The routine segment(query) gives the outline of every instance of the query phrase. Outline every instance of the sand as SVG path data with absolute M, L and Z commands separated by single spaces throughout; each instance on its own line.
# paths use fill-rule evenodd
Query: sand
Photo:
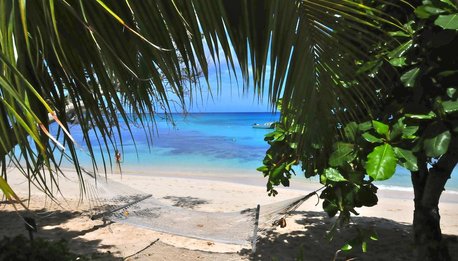
M 78 206 L 79 189 L 76 183 L 63 184 L 61 189 L 67 200 L 60 206 L 53 203 L 37 190 L 33 190 L 28 211 L 20 208 L 16 213 L 11 204 L 0 204 L 0 237 L 21 234 L 27 235 L 20 215 L 35 215 L 39 229 L 36 236 L 55 240 L 62 238 L 68 240 L 73 251 L 102 260 L 271 260 L 275 257 L 279 260 L 294 260 L 298 257 L 308 260 L 333 260 L 336 252 L 354 232 L 356 225 L 362 228 L 375 228 L 380 240 L 369 242 L 368 252 L 364 253 L 359 249 L 349 252 L 338 252 L 336 260 L 346 260 L 352 258 L 359 260 L 414 260 L 414 252 L 412 244 L 411 224 L 413 212 L 413 192 L 383 189 L 379 190 L 379 203 L 376 207 L 359 209 L 360 215 L 352 219 L 353 225 L 337 234 L 333 242 L 328 242 L 324 237 L 334 221 L 326 215 L 316 197 L 312 197 L 287 218 L 287 225 L 284 229 L 279 227 L 261 237 L 258 242 L 256 255 L 252 256 L 250 246 L 241 246 L 187 238 L 153 231 L 148 229 L 117 223 L 108 224 L 90 219 L 89 205 L 87 201 Z M 213 212 L 221 211 L 226 212 L 237 211 L 260 204 L 266 204 L 306 194 L 320 187 L 319 184 L 299 178 L 293 180 L 291 188 L 279 188 L 279 195 L 273 198 L 268 196 L 265 190 L 265 179 L 256 174 L 238 173 L 226 173 L 220 174 L 185 171 L 153 170 L 123 170 L 122 180 L 119 173 L 110 174 L 109 177 L 135 189 L 151 194 L 165 203 L 173 205 L 179 201 L 192 203 L 192 209 Z M 451 254 L 457 261 L 458 245 L 458 194 L 445 193 L 440 204 L 442 232 L 448 240 Z M 9 173 L 9 183 L 21 198 L 27 198 L 28 192 L 27 183 L 14 168 Z M 65 170 L 68 177 L 76 174 L 70 170 Z

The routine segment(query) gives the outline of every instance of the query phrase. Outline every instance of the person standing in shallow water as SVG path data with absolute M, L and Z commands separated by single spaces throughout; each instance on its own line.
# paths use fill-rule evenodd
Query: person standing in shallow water
M 122 180 L 122 176 L 121 161 L 121 154 L 117 148 L 115 151 L 115 157 L 116 163 L 118 166 L 121 177 Z
M 121 152 L 120 154 L 119 150 L 116 149 L 115 151 L 115 155 L 116 163 L 119 164 L 121 163 Z

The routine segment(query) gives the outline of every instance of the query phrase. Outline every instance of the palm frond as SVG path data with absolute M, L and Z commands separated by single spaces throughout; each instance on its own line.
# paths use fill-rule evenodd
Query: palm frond
M 80 145 L 75 144 L 70 134 L 64 134 L 73 118 L 77 118 L 84 133 L 84 141 L 90 155 L 94 156 L 94 147 L 100 147 L 104 151 L 113 151 L 119 140 L 122 144 L 120 121 L 129 121 L 131 113 L 140 119 L 143 126 L 150 126 L 147 117 L 161 111 L 170 113 L 175 103 L 182 107 L 198 97 L 201 88 L 198 81 L 183 81 L 201 74 L 208 82 L 209 70 L 207 55 L 216 65 L 225 62 L 235 75 L 241 70 L 245 90 L 251 90 L 260 95 L 267 91 L 272 107 L 283 96 L 284 108 L 294 108 L 289 112 L 285 112 L 289 119 L 303 126 L 299 141 L 305 151 L 312 142 L 328 142 L 336 132 L 335 124 L 344 117 L 353 118 L 370 113 L 370 108 L 377 104 L 376 90 L 382 88 L 384 84 L 355 74 L 354 62 L 365 58 L 364 49 L 380 38 L 377 26 L 381 23 L 397 25 L 395 20 L 376 10 L 354 1 L 310 0 L 250 0 L 190 0 L 186 1 L 104 0 L 81 1 L 73 0 L 46 0 L 26 1 L 0 0 L 0 100 L 0 130 L 11 135 L 0 136 L 0 160 L 3 167 L 11 159 L 18 167 L 23 160 L 28 169 L 23 172 L 29 176 L 44 167 L 57 170 L 61 161 L 55 157 L 56 144 L 48 134 L 51 113 L 61 123 L 58 137 L 74 164 L 78 163 L 77 150 Z M 34 175 L 36 182 L 44 191 L 51 192 L 44 178 Z M 112 164 L 111 159 L 103 154 L 102 163 L 93 162 L 95 168 Z M 92 144 L 87 133 L 91 129 L 97 129 L 97 144 Z M 73 106 L 71 116 L 66 108 L 69 103 Z M 6 177 L 6 168 L 2 168 L 2 175 Z M 82 178 L 81 168 L 75 167 Z M 351 87 L 345 82 L 355 82 Z M 12 152 L 16 145 L 19 152 Z M 339 113 L 344 110 L 351 113 Z

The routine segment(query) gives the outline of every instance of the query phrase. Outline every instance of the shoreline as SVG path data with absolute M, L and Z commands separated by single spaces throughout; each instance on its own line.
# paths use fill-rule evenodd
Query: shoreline
M 248 182 L 251 184 L 261 186 L 265 186 L 266 178 L 262 177 L 262 173 L 257 171 L 255 168 L 251 169 L 241 168 L 231 168 L 225 169 L 222 167 L 212 167 L 206 166 L 199 168 L 194 166 L 190 167 L 185 167 L 184 171 L 182 166 L 174 168 L 162 166 L 137 166 L 123 165 L 122 170 L 123 174 L 146 176 L 176 176 L 200 179 L 225 180 L 236 183 L 247 184 L 243 182 Z M 380 181 L 373 184 L 382 190 L 409 192 L 413 192 L 413 188 L 411 184 L 405 186 L 391 183 L 384 183 L 384 181 Z M 318 183 L 318 179 L 316 177 L 306 178 L 300 174 L 291 177 L 291 183 L 301 184 L 306 183 Z M 458 202 L 458 188 L 446 188 L 443 193 L 457 196 L 456 200 L 448 198 L 447 200 L 450 200 Z M 115 175 L 119 174 L 119 170 L 116 165 L 107 169 L 108 175 Z M 63 167 L 62 170 L 71 170 L 71 167 Z
M 126 175 L 144 177 L 167 177 L 188 179 L 220 181 L 244 185 L 251 185 L 259 187 L 266 187 L 267 178 L 263 177 L 261 172 L 254 170 L 238 169 L 234 168 L 222 170 L 218 170 L 202 168 L 201 169 L 189 168 L 184 169 L 182 168 L 158 168 L 136 167 L 128 166 L 122 168 L 122 175 Z M 413 186 L 397 186 L 381 184 L 379 182 L 373 184 L 379 189 L 377 195 L 383 197 L 403 199 L 414 199 L 413 190 Z M 278 186 L 276 190 L 303 190 L 307 191 L 313 188 L 317 189 L 322 186 L 318 181 L 311 178 L 307 178 L 298 175 L 291 178 L 290 187 Z M 458 203 L 458 190 L 444 190 L 441 196 L 441 202 L 454 203 Z M 115 177 L 120 174 L 118 169 L 113 167 L 110 173 L 107 169 L 107 174 L 109 178 Z M 62 171 L 73 171 L 73 169 L 65 167 Z

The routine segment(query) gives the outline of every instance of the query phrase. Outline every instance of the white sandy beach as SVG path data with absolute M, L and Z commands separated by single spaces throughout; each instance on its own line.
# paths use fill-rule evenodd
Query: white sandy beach
M 39 230 L 36 236 L 54 239 L 64 238 L 69 241 L 72 249 L 79 253 L 108 260 L 121 260 L 127 257 L 132 260 L 249 260 L 251 251 L 247 246 L 232 245 L 171 235 L 125 224 L 116 223 L 105 225 L 100 221 L 91 221 L 85 202 L 77 209 L 76 204 L 80 189 L 74 184 L 61 187 L 68 203 L 63 203 L 63 208 L 59 207 L 37 191 L 33 191 L 29 209 L 36 214 Z M 196 210 L 215 212 L 230 212 L 287 199 L 306 194 L 320 187 L 321 185 L 299 179 L 292 181 L 292 188 L 279 188 L 279 194 L 276 198 L 268 197 L 264 186 L 265 180 L 261 177 L 243 175 L 231 173 L 217 175 L 197 173 L 152 171 L 148 174 L 137 171 L 123 170 L 122 181 L 120 173 L 110 174 L 109 177 L 138 190 L 151 194 L 165 203 L 172 205 L 176 200 L 183 199 L 200 202 L 192 206 Z M 280 260 L 292 260 L 302 253 L 304 260 L 332 260 L 336 252 L 343 244 L 345 238 L 349 238 L 354 229 L 349 229 L 342 232 L 330 243 L 324 239 L 326 231 L 331 227 L 333 220 L 326 217 L 316 197 L 312 197 L 288 217 L 286 227 L 273 230 L 259 240 L 255 260 L 271 260 L 274 256 Z M 360 209 L 361 216 L 353 218 L 354 223 L 364 227 L 375 227 L 380 239 L 369 243 L 369 252 L 364 254 L 359 250 L 347 253 L 340 253 L 337 260 L 344 260 L 357 256 L 361 260 L 411 260 L 413 256 L 411 233 L 411 223 L 413 212 L 413 192 L 389 190 L 379 190 L 379 203 L 376 207 Z M 458 250 L 458 194 L 445 193 L 440 205 L 442 230 L 449 242 L 450 253 L 456 257 Z M 26 235 L 23 223 L 11 205 L 3 203 L 0 207 L 0 218 L 2 226 L 0 236 L 12 236 L 19 233 Z M 27 184 L 17 171 L 12 168 L 8 177 L 11 185 L 21 198 L 27 198 Z M 67 176 L 76 175 L 71 171 L 67 171 Z M 25 210 L 20 210 L 19 214 L 26 214 Z M 145 251 L 133 255 L 146 247 Z

